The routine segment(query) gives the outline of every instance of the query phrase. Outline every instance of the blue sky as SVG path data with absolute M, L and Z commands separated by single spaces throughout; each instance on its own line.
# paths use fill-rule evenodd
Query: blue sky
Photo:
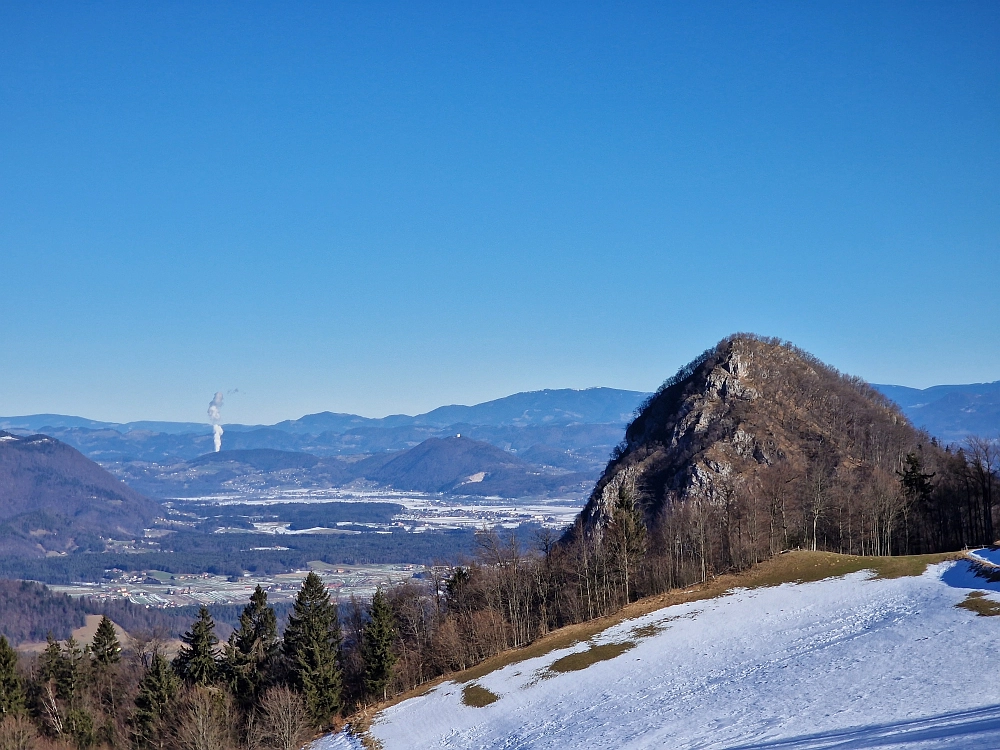
M 482 400 L 545 386 L 653 389 L 679 366 L 732 331 L 751 331 L 788 339 L 841 369 L 874 381 L 913 385 L 1000 380 L 1000 5 L 993 3 L 531 3 L 516 4 L 7 3 L 0 6 L 0 315 L 0 415 L 58 411 L 102 419 L 202 419 L 213 392 L 234 390 L 222 413 L 226 421 L 265 422 L 327 409 L 377 416 Z

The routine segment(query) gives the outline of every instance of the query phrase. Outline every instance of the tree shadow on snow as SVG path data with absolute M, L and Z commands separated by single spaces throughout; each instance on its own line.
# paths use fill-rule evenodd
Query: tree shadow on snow
M 942 574 L 941 581 L 947 585 L 955 588 L 978 589 L 995 592 L 1000 592 L 1000 568 L 984 565 L 967 560 L 959 560 Z
M 727 750 L 859 750 L 866 748 L 902 748 L 913 750 L 918 748 L 984 750 L 1000 748 L 1000 704 L 972 710 L 952 712 L 918 719 L 837 730 L 784 739 L 728 746 Z

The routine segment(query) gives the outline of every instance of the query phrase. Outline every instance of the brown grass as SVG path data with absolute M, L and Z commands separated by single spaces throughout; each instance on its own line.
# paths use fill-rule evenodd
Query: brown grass
M 954 606 L 963 608 L 973 612 L 978 616 L 1000 616 L 1000 603 L 986 598 L 986 592 L 980 591 L 975 591 L 970 593 L 964 601 Z
M 635 647 L 635 642 L 628 641 L 626 642 L 597 645 L 591 645 L 587 651 L 572 653 L 555 661 L 549 666 L 549 670 L 559 673 L 582 670 L 596 663 L 614 658 Z
M 493 703 L 500 699 L 497 695 L 475 683 L 464 686 L 462 693 L 462 701 L 464 705 L 472 707 L 484 707 Z
M 651 637 L 662 631 L 662 625 L 650 624 L 635 628 L 631 632 L 632 636 L 636 638 L 642 638 L 642 639 Z

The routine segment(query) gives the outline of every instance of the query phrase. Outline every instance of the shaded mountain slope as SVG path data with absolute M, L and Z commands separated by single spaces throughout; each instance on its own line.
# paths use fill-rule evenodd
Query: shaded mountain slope
M 0 549 L 32 554 L 67 551 L 80 547 L 103 548 L 97 537 L 129 538 L 139 534 L 160 514 L 160 506 L 126 485 L 73 448 L 50 437 L 39 435 L 22 438 L 0 431 Z

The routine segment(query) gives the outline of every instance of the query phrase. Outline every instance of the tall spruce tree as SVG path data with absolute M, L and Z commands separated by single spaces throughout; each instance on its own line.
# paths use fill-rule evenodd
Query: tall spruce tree
M 340 707 L 343 677 L 340 662 L 341 634 L 337 609 L 321 579 L 311 571 L 305 579 L 297 597 L 284 634 L 284 651 L 293 682 L 303 693 L 311 720 L 317 728 L 327 726 Z
M 47 645 L 40 657 L 39 663 L 40 667 L 40 676 L 44 682 L 57 680 L 62 671 L 62 651 L 59 642 L 55 640 L 51 631 L 47 635 Z
M 120 661 L 122 649 L 117 637 L 112 621 L 108 617 L 103 616 L 91 643 L 91 651 L 95 663 L 100 667 L 107 667 Z
M 19 713 L 25 708 L 25 696 L 22 684 L 17 671 L 18 654 L 10 645 L 4 636 L 0 634 L 0 722 L 7 716 Z
M 71 636 L 65 642 L 61 654 L 56 680 L 58 696 L 67 701 L 71 708 L 76 708 L 79 702 L 82 684 L 85 677 L 83 666 L 86 656 L 85 649 L 81 648 L 79 643 Z
M 362 653 L 364 664 L 364 687 L 368 695 L 386 700 L 388 688 L 392 678 L 392 673 L 396 658 L 393 647 L 396 635 L 392 610 L 382 590 L 378 587 L 373 597 L 370 610 L 370 619 L 362 633 Z
M 240 627 L 232 633 L 225 647 L 223 661 L 224 672 L 237 701 L 246 708 L 257 702 L 262 693 L 272 681 L 275 661 L 279 650 L 276 616 L 273 609 L 268 605 L 266 592 L 259 584 L 240 616 Z
M 159 747 L 163 744 L 164 736 L 162 723 L 166 712 L 179 691 L 180 683 L 179 679 L 166 660 L 157 652 L 152 658 L 150 665 L 140 683 L 131 720 L 133 735 L 137 745 L 141 747 Z
M 218 663 L 216 657 L 216 648 L 218 641 L 215 631 L 215 624 L 208 609 L 202 606 L 191 630 L 183 634 L 181 638 L 185 645 L 180 650 L 173 663 L 174 668 L 179 676 L 189 683 L 200 685 L 208 685 L 215 681 L 218 675 Z

